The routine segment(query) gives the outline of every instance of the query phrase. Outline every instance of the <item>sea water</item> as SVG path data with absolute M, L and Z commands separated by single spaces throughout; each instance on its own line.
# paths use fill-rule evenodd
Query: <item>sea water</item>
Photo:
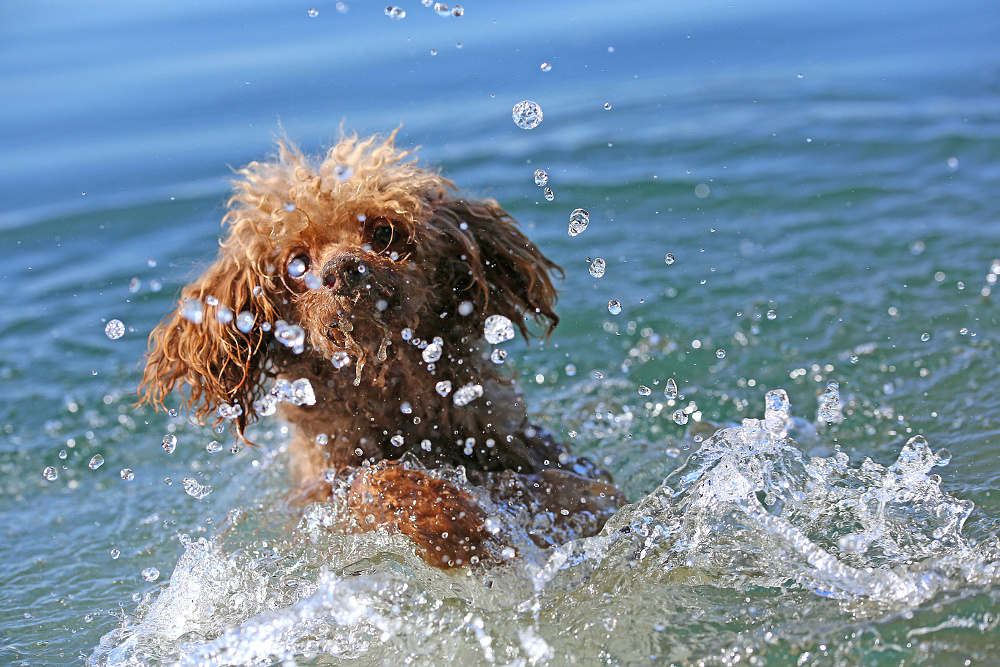
M 956 4 L 869 5 L 577 3 L 570 9 L 518 2 L 442 15 L 415 2 L 395 21 L 376 7 L 172 3 L 168 6 L 25 5 L 4 17 L 0 117 L 0 271 L 5 289 L 0 325 L 0 664 L 706 664 L 994 664 L 998 646 L 997 534 L 1000 529 L 1000 350 L 997 306 L 1000 130 L 996 122 L 996 6 L 969 0 Z M 267 417 L 252 433 L 259 448 L 233 447 L 224 434 L 188 423 L 177 398 L 160 414 L 133 406 L 147 335 L 175 305 L 179 289 L 214 258 L 232 168 L 265 156 L 282 130 L 312 153 L 330 144 L 340 124 L 365 134 L 404 125 L 397 140 L 476 197 L 494 196 L 564 273 L 558 306 L 561 323 L 545 345 L 504 341 L 504 364 L 518 374 L 535 421 L 612 472 L 631 501 L 598 536 L 543 550 L 520 541 L 503 566 L 447 573 L 427 568 L 401 536 L 338 534 L 336 505 L 288 508 L 287 427 Z M 544 108 L 544 121 L 527 131 L 512 123 L 512 107 L 525 99 Z M 576 209 L 587 211 L 587 230 L 570 237 L 567 224 Z M 263 326 L 235 313 L 239 327 Z

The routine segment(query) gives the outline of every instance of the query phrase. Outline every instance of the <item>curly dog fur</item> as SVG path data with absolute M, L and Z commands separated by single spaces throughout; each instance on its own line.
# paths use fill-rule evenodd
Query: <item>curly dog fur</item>
M 316 163 L 283 139 L 273 160 L 253 163 L 242 169 L 222 224 L 229 226 L 216 262 L 183 291 L 177 310 L 153 331 L 140 390 L 141 401 L 160 407 L 173 389 L 184 391 L 183 403 L 203 422 L 228 420 L 236 438 L 246 441 L 245 427 L 273 410 L 273 381 L 308 379 L 315 399 L 281 403 L 282 416 L 297 428 L 291 451 L 299 484 L 309 499 L 329 498 L 328 471 L 353 476 L 348 500 L 364 528 L 387 527 L 410 535 L 427 561 L 443 567 L 472 563 L 482 554 L 484 513 L 466 492 L 430 474 L 433 469 L 462 466 L 471 481 L 501 499 L 515 477 L 527 496 L 563 516 L 585 517 L 583 533 L 594 533 L 623 501 L 608 477 L 584 459 L 576 459 L 550 435 L 529 423 L 523 401 L 510 378 L 490 358 L 483 332 L 487 316 L 502 314 L 530 338 L 526 319 L 533 319 L 546 337 L 557 323 L 552 275 L 561 271 L 520 231 L 515 221 L 493 200 L 474 201 L 458 195 L 451 180 L 417 166 L 411 152 L 395 149 L 395 132 L 385 138 L 344 138 Z

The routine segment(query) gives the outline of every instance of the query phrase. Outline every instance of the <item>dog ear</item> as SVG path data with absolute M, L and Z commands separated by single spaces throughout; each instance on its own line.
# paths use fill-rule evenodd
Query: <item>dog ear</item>
M 239 405 L 243 412 L 233 418 L 231 426 L 237 438 L 246 442 L 243 432 L 247 424 L 256 420 L 252 402 L 261 395 L 267 342 L 260 327 L 261 322 L 273 322 L 276 318 L 275 308 L 266 297 L 274 292 L 265 267 L 259 267 L 246 260 L 243 253 L 234 251 L 235 239 L 230 237 L 214 264 L 196 281 L 183 289 L 177 310 L 154 329 L 150 336 L 145 368 L 139 388 L 139 406 L 147 402 L 158 409 L 164 407 L 164 398 L 180 384 L 184 404 L 203 424 L 211 414 L 215 425 L 224 419 L 216 413 L 221 404 Z M 254 316 L 253 326 L 245 332 L 238 328 L 239 314 L 247 311 Z
M 458 259 L 453 283 L 458 301 L 468 300 L 471 295 L 477 318 L 481 321 L 493 314 L 504 315 L 520 328 L 523 336 L 530 337 L 525 321 L 528 315 L 544 328 L 546 337 L 558 323 L 559 319 L 555 313 L 556 291 L 552 282 L 551 274 L 563 275 L 562 269 L 543 254 L 520 230 L 515 220 L 493 200 L 475 201 L 463 199 L 446 199 L 436 206 L 435 214 L 449 229 L 450 234 L 461 243 L 462 254 Z

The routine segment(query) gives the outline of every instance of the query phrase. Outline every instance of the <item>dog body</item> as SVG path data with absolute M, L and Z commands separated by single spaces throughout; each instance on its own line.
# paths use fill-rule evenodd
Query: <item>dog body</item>
M 471 482 L 503 502 L 531 502 L 562 520 L 571 515 L 580 535 L 594 533 L 623 501 L 608 477 L 585 459 L 575 459 L 547 433 L 529 424 L 523 401 L 503 367 L 493 361 L 483 332 L 489 316 L 530 336 L 525 317 L 534 319 L 547 335 L 557 322 L 551 273 L 561 271 L 522 234 L 513 220 L 493 201 L 473 201 L 455 195 L 453 184 L 439 175 L 419 168 L 393 145 L 394 134 L 385 140 L 345 138 L 317 164 L 283 141 L 273 162 L 254 162 L 241 171 L 224 223 L 230 227 L 216 262 L 183 291 L 178 310 L 152 332 L 140 396 L 157 407 L 176 386 L 186 388 L 185 402 L 200 419 L 230 420 L 235 437 L 244 440 L 246 425 L 281 408 L 282 416 L 297 428 L 290 452 L 304 499 L 323 500 L 330 496 L 329 474 L 352 476 L 348 500 L 362 529 L 385 527 L 411 535 L 427 562 L 441 566 L 466 564 L 483 555 L 484 514 L 469 494 L 432 474 L 435 469 L 462 467 Z

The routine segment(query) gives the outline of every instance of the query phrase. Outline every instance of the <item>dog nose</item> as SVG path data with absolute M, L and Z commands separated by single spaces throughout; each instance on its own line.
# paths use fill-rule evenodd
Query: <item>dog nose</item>
M 345 293 L 357 290 L 366 276 L 368 268 L 360 258 L 349 255 L 338 255 L 331 259 L 325 266 L 323 272 L 323 282 L 328 288 L 337 293 Z

